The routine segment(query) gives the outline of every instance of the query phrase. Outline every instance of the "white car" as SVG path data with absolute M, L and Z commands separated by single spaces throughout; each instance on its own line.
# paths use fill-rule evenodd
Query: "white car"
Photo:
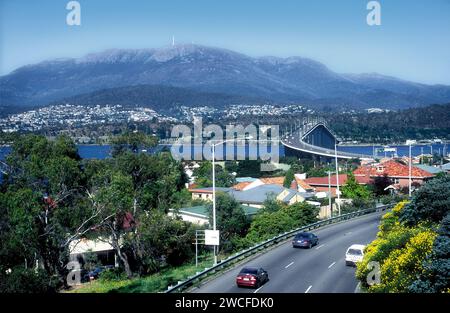
M 346 265 L 356 265 L 356 263 L 362 261 L 364 254 L 365 245 L 357 244 L 352 244 L 347 250 L 345 256 Z

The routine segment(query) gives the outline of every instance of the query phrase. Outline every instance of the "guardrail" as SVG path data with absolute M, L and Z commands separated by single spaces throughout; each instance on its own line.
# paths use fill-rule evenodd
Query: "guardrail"
M 168 290 L 164 293 L 180 292 L 185 289 L 192 286 L 194 283 L 198 282 L 209 274 L 215 273 L 218 270 L 223 269 L 249 256 L 255 252 L 259 252 L 273 245 L 286 240 L 301 231 L 306 231 L 318 228 L 327 225 L 351 219 L 363 215 L 386 210 L 392 207 L 394 204 L 389 204 L 381 206 L 362 210 L 349 213 L 334 217 L 301 227 L 288 232 L 283 233 L 247 249 L 230 256 L 226 259 L 221 261 L 216 265 L 210 268 L 206 268 L 204 271 L 200 272 L 184 281 L 180 281 L 177 285 L 168 287 Z

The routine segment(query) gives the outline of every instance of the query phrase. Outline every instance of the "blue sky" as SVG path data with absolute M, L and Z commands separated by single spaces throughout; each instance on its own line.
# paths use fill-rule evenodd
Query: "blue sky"
M 79 0 L 81 7 L 81 26 L 66 26 L 66 5 L 70 0 L 0 0 L 0 75 L 4 75 L 23 65 L 60 57 L 76 57 L 110 48 L 139 48 L 160 47 L 170 44 L 173 34 L 177 42 L 195 43 L 232 49 L 253 56 L 271 55 L 284 57 L 294 55 L 308 57 L 321 61 L 337 72 L 350 73 L 376 72 L 418 82 L 450 84 L 450 0 L 380 0 L 382 11 L 382 26 L 368 26 L 366 20 L 368 0 L 158 0 Z

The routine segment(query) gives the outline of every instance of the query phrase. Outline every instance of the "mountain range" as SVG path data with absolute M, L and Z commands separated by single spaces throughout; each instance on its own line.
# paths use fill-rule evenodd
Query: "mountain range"
M 262 102 L 297 103 L 318 108 L 322 107 L 363 109 L 373 107 L 393 109 L 399 109 L 435 103 L 450 103 L 450 86 L 440 85 L 429 85 L 407 81 L 374 73 L 364 74 L 348 74 L 336 73 L 323 64 L 308 58 L 296 57 L 281 58 L 275 57 L 252 57 L 229 50 L 192 44 L 181 44 L 157 49 L 114 49 L 87 55 L 81 58 L 57 59 L 21 67 L 10 73 L 0 77 L 0 106 L 7 110 L 19 106 L 40 106 L 58 102 L 74 102 L 83 104 L 95 104 L 95 100 L 117 104 L 147 103 L 151 107 L 167 108 L 175 104 L 221 106 Z

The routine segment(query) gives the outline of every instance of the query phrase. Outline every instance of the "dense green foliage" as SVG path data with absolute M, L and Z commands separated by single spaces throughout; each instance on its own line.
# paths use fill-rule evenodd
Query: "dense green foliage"
M 361 282 L 363 287 L 370 292 L 450 292 L 450 264 L 449 259 L 450 249 L 450 206 L 448 202 L 450 195 L 450 180 L 447 175 L 432 180 L 415 192 L 410 202 L 402 201 L 390 212 L 383 217 L 377 239 L 367 246 L 364 260 L 358 265 L 357 277 Z M 372 268 L 367 266 L 373 261 L 380 263 L 381 278 L 379 284 L 368 284 L 367 280 Z
M 373 113 L 331 114 L 326 116 L 329 123 L 333 126 L 333 130 L 342 138 L 369 143 L 381 143 L 404 142 L 408 139 L 431 139 L 433 138 L 450 139 L 450 104 L 444 105 L 433 105 L 425 107 L 379 113 Z
M 277 211 L 271 212 L 267 211 L 263 211 L 256 216 L 254 218 L 250 226 L 248 233 L 245 238 L 243 238 L 242 243 L 244 246 L 253 244 L 270 238 L 281 233 L 295 229 L 301 226 L 313 223 L 317 221 L 317 218 L 319 209 L 316 207 L 306 203 L 297 203 L 289 206 L 283 206 Z
M 167 265 L 178 265 L 192 259 L 193 228 L 191 224 L 167 217 L 168 209 L 179 204 L 186 179 L 180 163 L 172 159 L 168 152 L 152 155 L 140 152 L 139 148 L 154 142 L 154 138 L 132 133 L 116 138 L 113 158 L 102 160 L 80 160 L 75 144 L 67 137 L 59 137 L 53 141 L 34 135 L 20 136 L 14 143 L 6 161 L 8 167 L 0 188 L 0 267 L 1 277 L 0 292 L 48 292 L 57 290 L 67 283 L 65 279 L 68 273 L 69 246 L 72 241 L 84 238 L 101 238 L 112 246 L 123 270 L 128 277 L 154 272 Z
M 239 202 L 227 194 L 220 192 L 216 193 L 216 222 L 217 228 L 220 232 L 220 251 L 225 252 L 231 252 L 235 247 L 233 243 L 236 239 L 245 236 L 250 223 L 250 222 Z M 210 225 L 213 225 L 213 212 L 212 203 L 209 206 L 209 221 Z
M 365 185 L 361 185 L 357 182 L 353 173 L 349 173 L 347 177 L 348 177 L 346 182 L 342 188 L 342 196 L 345 198 L 351 199 L 368 200 L 372 197 L 371 193 Z
M 212 187 L 212 162 L 208 161 L 201 162 L 200 167 L 194 169 L 193 174 L 196 178 L 195 183 L 200 187 Z M 216 164 L 215 167 L 215 179 L 216 187 L 230 187 L 236 183 L 234 176 L 221 166 Z
M 289 188 L 290 188 L 292 181 L 296 180 L 295 179 L 295 171 L 294 173 L 293 169 L 289 169 L 286 173 L 285 178 L 283 184 L 284 187 Z
M 433 179 L 427 183 L 421 188 L 415 192 L 412 200 L 410 204 L 406 205 L 399 218 L 401 222 L 403 222 L 408 225 L 416 225 L 421 222 L 428 221 L 426 222 L 439 223 L 450 212 L 450 176 L 447 175 L 441 178 L 437 178 Z

